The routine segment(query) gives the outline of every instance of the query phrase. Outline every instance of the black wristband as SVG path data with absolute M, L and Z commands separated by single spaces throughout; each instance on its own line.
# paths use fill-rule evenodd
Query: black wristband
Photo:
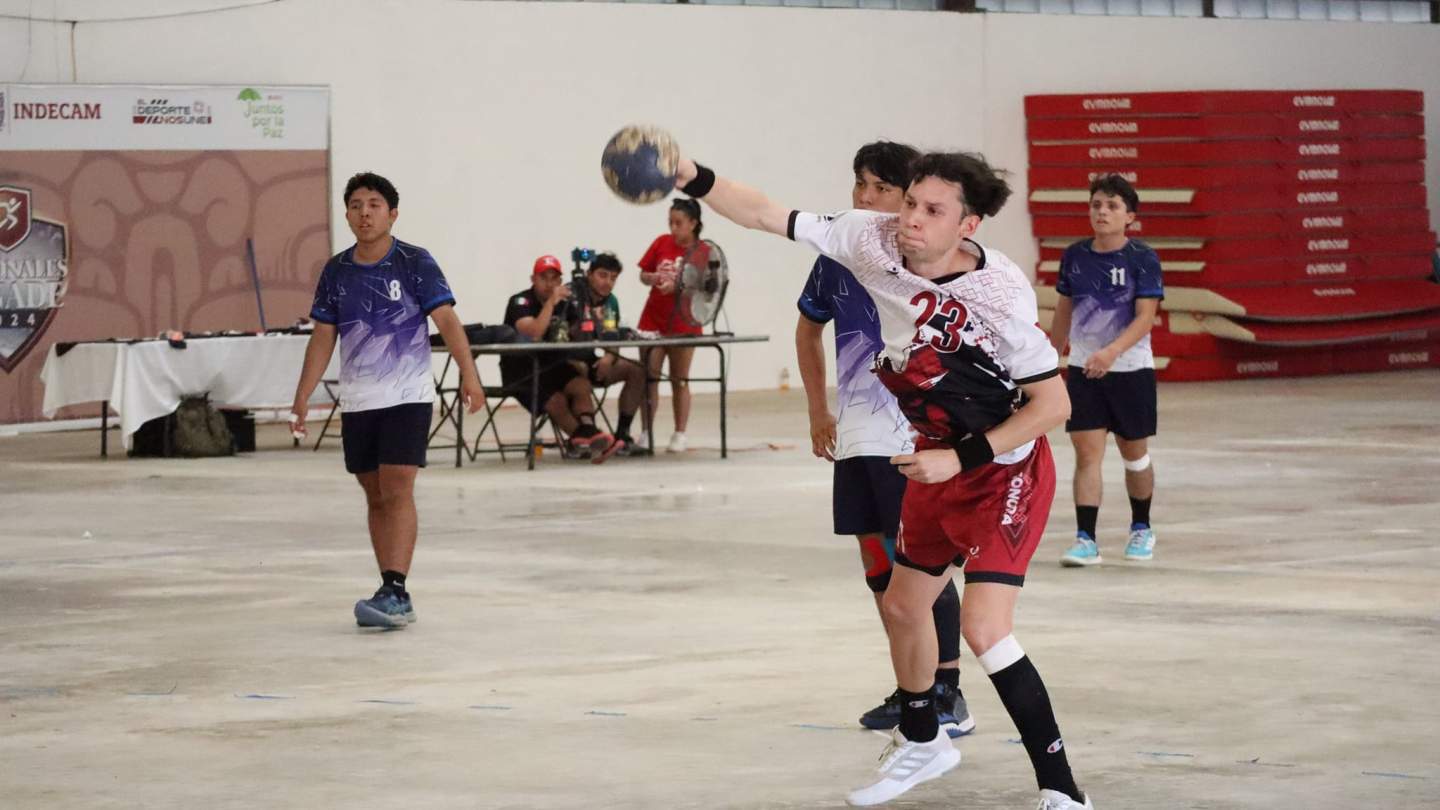
M 696 162 L 697 173 L 696 177 L 686 184 L 681 190 L 686 195 L 696 199 L 701 198 L 710 192 L 714 185 L 716 178 L 714 171 Z
M 984 433 L 974 433 L 966 436 L 953 447 L 961 465 L 962 472 L 968 472 L 994 460 L 994 451 Z

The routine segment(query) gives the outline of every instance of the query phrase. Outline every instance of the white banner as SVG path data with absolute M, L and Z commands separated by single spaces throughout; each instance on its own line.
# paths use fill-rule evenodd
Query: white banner
M 0 150 L 325 150 L 329 144 L 329 91 L 328 87 L 274 86 L 54 85 L 0 84 Z

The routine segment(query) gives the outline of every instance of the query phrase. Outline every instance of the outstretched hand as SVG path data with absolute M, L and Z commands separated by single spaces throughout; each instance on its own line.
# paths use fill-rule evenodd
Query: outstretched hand
M 677 172 L 674 186 L 678 191 L 695 179 L 698 174 L 698 170 L 694 161 L 685 157 L 681 157 L 678 162 L 677 167 Z

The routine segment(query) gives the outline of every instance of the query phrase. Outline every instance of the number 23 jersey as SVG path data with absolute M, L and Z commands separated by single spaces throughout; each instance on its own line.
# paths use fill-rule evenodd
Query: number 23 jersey
M 923 278 L 907 270 L 897 245 L 898 215 L 856 210 L 829 216 L 792 211 L 788 236 L 844 264 L 873 297 L 879 314 L 883 348 L 876 358 L 875 372 L 894 395 L 912 426 L 930 443 L 953 444 L 967 434 L 984 432 L 1007 419 L 1024 401 L 1019 386 L 1058 375 L 1058 355 L 1039 326 L 1035 295 L 1025 274 L 1007 257 L 967 239 L 962 247 L 977 258 L 976 270 L 935 280 Z M 1013 463 L 1029 455 L 1033 441 L 995 458 L 998 463 Z

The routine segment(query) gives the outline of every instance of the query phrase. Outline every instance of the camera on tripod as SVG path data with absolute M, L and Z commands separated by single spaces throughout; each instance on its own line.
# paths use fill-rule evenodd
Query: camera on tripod
M 571 296 L 568 300 L 564 318 L 569 324 L 570 339 L 575 340 L 593 340 L 597 338 L 601 328 L 592 312 L 593 304 L 591 291 L 588 279 L 588 267 L 597 255 L 597 251 L 587 247 L 574 247 L 570 255 L 574 265 L 570 282 Z

